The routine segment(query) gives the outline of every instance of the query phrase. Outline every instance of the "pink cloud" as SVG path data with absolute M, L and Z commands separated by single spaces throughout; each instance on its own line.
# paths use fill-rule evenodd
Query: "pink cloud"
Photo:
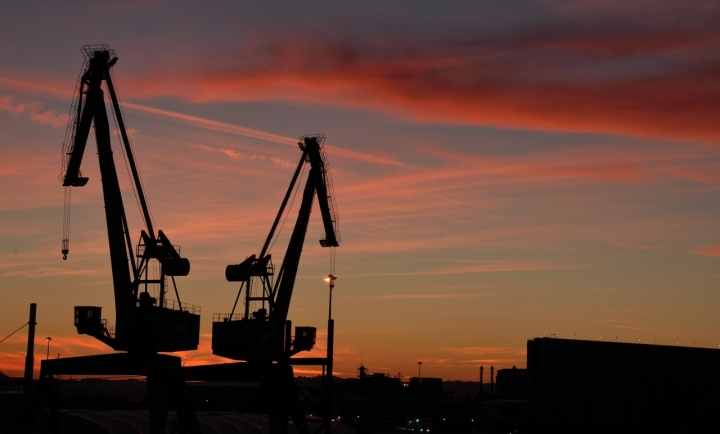
M 714 245 L 709 245 L 697 248 L 692 252 L 698 255 L 704 256 L 715 257 L 720 257 L 720 244 L 712 244 Z
M 13 103 L 13 97 L 0 95 L 0 110 L 8 113 L 14 116 L 18 116 L 22 115 L 27 117 L 34 122 L 41 124 L 48 124 L 54 127 L 61 127 L 67 125 L 67 117 L 63 115 L 59 115 L 54 109 L 48 110 L 44 110 L 42 104 L 37 102 L 23 103 Z
M 716 50 L 720 40 L 706 21 L 691 29 L 669 27 L 647 28 L 622 23 L 609 37 L 604 20 L 588 26 L 537 26 L 520 33 L 444 41 L 442 46 L 430 43 L 416 46 L 417 41 L 372 41 L 363 45 L 341 40 L 326 41 L 293 39 L 284 50 L 271 49 L 273 38 L 260 34 L 255 45 L 232 47 L 242 54 L 235 65 L 131 79 L 138 97 L 180 96 L 194 102 L 237 101 L 295 101 L 337 105 L 390 113 L 419 122 L 441 122 L 539 130 L 609 132 L 642 137 L 679 138 L 715 142 L 720 136 L 713 120 L 718 115 L 713 84 L 718 75 L 717 64 L 699 59 L 680 66 L 681 50 Z M 672 65 L 661 73 L 644 67 L 612 69 L 603 65 L 614 60 L 634 65 L 630 55 L 655 54 L 662 56 Z M 593 65 L 608 73 L 594 78 L 592 70 L 582 72 Z

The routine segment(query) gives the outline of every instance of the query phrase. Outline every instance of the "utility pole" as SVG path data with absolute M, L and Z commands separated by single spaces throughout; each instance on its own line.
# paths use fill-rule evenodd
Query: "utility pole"
M 29 327 L 28 333 L 27 350 L 25 362 L 24 381 L 24 390 L 23 394 L 27 405 L 29 405 L 31 401 L 32 384 L 34 364 L 34 344 L 36 320 L 36 303 L 31 303 L 28 323 Z

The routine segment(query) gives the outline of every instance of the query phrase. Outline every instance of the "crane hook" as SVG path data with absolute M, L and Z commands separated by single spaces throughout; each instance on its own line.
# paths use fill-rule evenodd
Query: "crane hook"
M 67 256 L 69 252 L 69 250 L 68 249 L 64 249 L 62 250 L 63 256 L 63 260 L 67 260 Z

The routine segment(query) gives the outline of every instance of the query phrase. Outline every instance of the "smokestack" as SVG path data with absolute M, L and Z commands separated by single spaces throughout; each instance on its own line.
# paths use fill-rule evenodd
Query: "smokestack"
M 24 399 L 29 406 L 31 400 L 34 361 L 34 343 L 36 319 L 36 303 L 30 303 L 30 311 L 28 325 L 29 325 L 27 347 L 27 351 L 25 363 L 24 382 Z
M 484 367 L 482 366 L 480 366 L 480 385 L 479 396 L 482 397 L 483 385 L 483 375 Z
M 490 369 L 490 374 L 491 376 L 490 381 L 491 379 L 490 384 L 491 388 L 490 389 L 490 397 L 493 398 L 494 396 L 494 366 L 491 366 Z

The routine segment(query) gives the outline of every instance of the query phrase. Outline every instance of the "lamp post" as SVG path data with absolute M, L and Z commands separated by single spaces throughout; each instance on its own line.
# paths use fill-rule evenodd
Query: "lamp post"
M 326 434 L 331 434 L 331 426 L 330 422 L 332 417 L 332 386 L 333 364 L 334 329 L 334 321 L 332 318 L 332 292 L 334 287 L 334 283 L 337 279 L 337 277 L 331 274 L 330 274 L 323 279 L 329 284 L 329 302 L 328 325 L 327 352 L 327 357 L 326 362 L 327 366 L 325 384 L 326 389 L 325 398 L 327 400 L 325 404 L 324 430 Z
M 50 342 L 52 339 L 51 337 L 47 337 L 46 339 L 47 343 L 47 351 L 46 360 L 49 360 L 49 354 Z

